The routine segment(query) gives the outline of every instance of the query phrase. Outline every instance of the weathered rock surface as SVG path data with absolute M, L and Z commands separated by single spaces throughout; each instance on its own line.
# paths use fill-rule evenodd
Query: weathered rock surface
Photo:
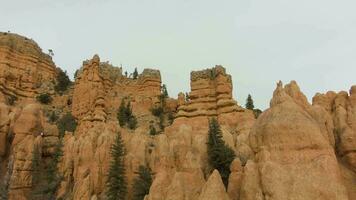
M 8 33 L 0 33 L 0 91 L 9 96 L 17 96 L 18 98 L 25 97 L 34 97 L 41 89 L 42 84 L 54 80 L 56 73 L 56 68 L 50 56 L 43 53 L 39 46 L 32 40 L 16 34 Z
M 279 83 L 271 101 L 271 108 L 265 111 L 257 120 L 250 133 L 250 143 L 252 148 L 256 155 L 255 160 L 246 165 L 243 184 L 241 193 L 241 199 L 301 199 L 305 200 L 310 199 L 348 199 L 347 192 L 343 184 L 336 156 L 334 150 L 333 145 L 324 129 L 325 124 L 319 124 L 320 120 L 314 115 L 312 106 L 308 104 L 294 81 L 284 87 Z M 260 183 L 256 187 L 256 182 Z
M 150 191 L 144 200 L 307 200 L 356 199 L 356 136 L 356 86 L 351 87 L 350 92 L 329 92 L 315 95 L 312 106 L 294 81 L 284 86 L 280 82 L 273 94 L 269 109 L 262 113 L 256 121 L 253 112 L 240 107 L 232 97 L 232 79 L 222 66 L 191 73 L 191 91 L 187 99 L 183 93 L 178 94 L 178 99 L 169 98 L 165 99 L 165 110 L 176 115 L 174 121 L 166 126 L 159 135 L 149 136 L 149 125 L 160 120 L 151 114 L 151 108 L 160 103 L 161 87 L 161 78 L 159 70 L 146 69 L 135 79 L 130 76 L 123 75 L 122 68 L 115 67 L 106 62 L 101 62 L 97 55 L 83 63 L 83 67 L 78 71 L 74 87 L 61 96 L 54 95 L 52 105 L 40 105 L 34 102 L 33 98 L 41 89 L 40 83 L 53 81 L 55 76 L 55 67 L 49 56 L 42 53 L 40 48 L 32 41 L 16 35 L 0 33 L 0 186 L 9 176 L 9 196 L 11 200 L 26 199 L 32 186 L 32 155 L 35 147 L 40 148 L 41 160 L 52 156 L 58 143 L 58 130 L 56 126 L 47 122 L 45 112 L 55 108 L 63 113 L 71 111 L 74 117 L 78 119 L 78 126 L 74 133 L 66 132 L 63 139 L 63 156 L 58 166 L 63 179 L 57 194 L 58 198 L 68 199 L 105 200 L 106 181 L 110 160 L 110 149 L 116 135 L 121 133 L 126 149 L 125 163 L 129 194 L 127 200 L 132 198 L 132 183 L 140 164 L 150 167 L 154 174 Z M 224 140 L 235 152 L 237 156 L 230 166 L 231 172 L 227 191 L 218 172 L 208 166 L 206 148 L 209 117 L 216 117 L 220 123 Z M 116 116 L 119 105 L 123 99 L 130 100 L 134 114 L 138 120 L 138 128 L 134 130 L 120 127 Z M 9 105 L 8 98 L 13 95 L 26 99 L 14 105 Z M 72 104 L 67 103 L 73 97 Z

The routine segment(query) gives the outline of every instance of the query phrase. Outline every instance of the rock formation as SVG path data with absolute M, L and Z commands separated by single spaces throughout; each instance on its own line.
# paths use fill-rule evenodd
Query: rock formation
M 47 84 L 51 84 L 50 82 L 54 80 L 56 75 L 56 68 L 50 56 L 43 53 L 39 46 L 32 40 L 16 34 L 8 33 L 0 33 L 0 91 L 8 96 L 15 96 L 19 98 L 24 97 L 33 97 Z
M 0 33 L 0 191 L 8 191 L 9 200 L 29 199 L 29 193 L 33 186 L 32 177 L 33 151 L 38 147 L 44 167 L 54 154 L 60 138 L 58 128 L 48 115 L 49 111 L 56 111 L 60 116 L 69 111 L 77 119 L 78 125 L 74 132 L 65 132 L 63 139 L 63 155 L 58 165 L 60 175 L 63 177 L 57 192 L 57 197 L 63 199 L 85 199 L 98 200 L 105 199 L 106 181 L 110 160 L 110 149 L 116 135 L 121 134 L 126 148 L 125 163 L 129 194 L 127 200 L 132 199 L 132 184 L 140 164 L 149 167 L 153 172 L 153 182 L 144 200 L 305 200 L 312 199 L 329 200 L 334 199 L 347 200 L 356 199 L 356 86 L 352 87 L 349 92 L 318 94 L 314 97 L 312 106 L 294 81 L 284 86 L 279 82 L 270 102 L 270 108 L 263 112 L 256 121 L 254 113 L 239 106 L 232 96 L 232 78 L 222 66 L 191 73 L 191 91 L 186 98 L 183 93 L 178 94 L 178 99 L 170 98 L 162 100 L 161 77 L 159 70 L 146 69 L 134 79 L 131 75 L 123 74 L 123 69 L 101 61 L 97 54 L 91 59 L 83 62 L 83 66 L 78 71 L 73 87 L 62 94 L 50 93 L 54 100 L 48 105 L 39 104 L 33 98 L 55 79 L 56 69 L 50 57 L 42 53 L 39 47 L 33 41 L 14 34 Z M 217 118 L 221 126 L 223 138 L 226 144 L 234 150 L 236 157 L 230 167 L 231 172 L 226 190 L 217 170 L 211 169 L 207 161 L 207 143 L 208 124 L 211 117 Z M 134 131 L 119 125 L 117 118 L 118 107 L 123 100 L 131 102 L 133 112 L 138 121 L 138 126 Z M 164 124 L 158 135 L 150 135 L 150 126 L 159 122 L 159 117 L 152 115 L 152 109 L 156 106 L 163 106 L 165 112 L 172 114 L 172 122 Z M 9 104 L 8 100 L 12 95 L 24 100 L 13 105 Z
M 271 108 L 267 110 L 258 118 L 251 131 L 250 136 L 250 144 L 256 155 L 254 160 L 249 160 L 244 169 L 244 177 L 241 192 L 241 199 L 301 199 L 305 200 L 310 199 L 348 199 L 346 188 L 343 184 L 341 175 L 334 149 L 334 143 L 328 136 L 326 127 L 327 123 L 321 123 L 317 110 L 307 102 L 305 97 L 300 91 L 295 82 L 292 82 L 283 88 L 282 83 L 278 84 L 271 101 Z

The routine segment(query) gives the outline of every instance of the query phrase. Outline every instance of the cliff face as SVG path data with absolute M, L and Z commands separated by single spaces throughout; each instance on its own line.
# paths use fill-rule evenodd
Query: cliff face
M 257 199 L 282 200 L 289 199 L 302 200 L 356 199 L 356 163 L 355 159 L 356 145 L 356 85 L 348 92 L 317 94 L 310 103 L 294 81 L 284 86 L 279 82 L 270 103 L 270 108 L 263 112 L 256 121 L 253 112 L 240 107 L 232 96 L 232 78 L 222 66 L 191 73 L 191 90 L 187 99 L 183 93 L 178 95 L 178 99 L 167 98 L 163 104 L 161 100 L 161 76 L 158 70 L 146 69 L 135 79 L 122 74 L 122 68 L 115 67 L 106 62 L 101 62 L 99 56 L 95 55 L 92 59 L 83 62 L 83 67 L 78 71 L 74 86 L 63 95 L 51 94 L 54 100 L 48 105 L 39 104 L 33 98 L 42 88 L 31 87 L 42 81 L 51 83 L 55 77 L 55 68 L 49 57 L 43 54 L 35 43 L 18 35 L 0 35 L 9 41 L 13 38 L 22 42 L 11 46 L 9 42 L 0 42 L 0 52 L 7 52 L 6 56 L 0 57 L 1 71 L 0 76 L 2 81 L 0 99 L 0 190 L 6 189 L 10 200 L 28 199 L 33 186 L 33 156 L 35 148 L 39 148 L 41 160 L 45 166 L 54 154 L 59 141 L 58 127 L 49 120 L 48 111 L 53 110 L 63 113 L 70 111 L 77 120 L 78 126 L 74 132 L 65 132 L 63 140 L 63 156 L 58 164 L 59 172 L 63 178 L 56 194 L 59 199 L 105 199 L 106 182 L 110 160 L 110 149 L 116 135 L 120 133 L 124 141 L 126 150 L 125 163 L 129 194 L 127 199 L 132 199 L 132 182 L 140 165 L 148 166 L 154 173 L 152 186 L 145 200 L 253 200 Z M 208 122 L 211 117 L 217 118 L 221 126 L 224 141 L 237 154 L 230 167 L 231 172 L 227 189 L 225 189 L 218 171 L 212 169 L 207 163 L 207 144 Z M 131 102 L 133 114 L 137 117 L 138 125 L 134 131 L 120 126 L 116 117 L 119 106 L 124 99 Z M 149 134 L 150 126 L 159 122 L 160 118 L 152 115 L 151 108 L 162 104 L 165 112 L 171 112 L 174 116 L 172 123 L 165 123 L 161 133 L 153 136 Z M 7 99 L 11 94 L 27 100 L 11 105 L 7 104 Z M 30 82 L 22 78 L 28 71 L 37 74 Z M 15 85 L 13 80 L 19 80 L 21 84 Z
M 21 97 L 34 97 L 42 87 L 45 87 L 46 82 L 53 81 L 56 75 L 56 68 L 50 56 L 44 54 L 38 45 L 32 40 L 15 34 L 7 33 L 0 33 L 0 91 L 7 95 Z

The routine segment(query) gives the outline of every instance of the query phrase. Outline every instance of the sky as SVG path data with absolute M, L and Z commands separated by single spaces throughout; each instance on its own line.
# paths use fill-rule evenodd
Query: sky
M 281 79 L 285 84 L 295 79 L 310 101 L 316 92 L 349 90 L 350 86 L 356 83 L 356 0 L 300 0 L 296 1 L 276 0 L 127 0 L 51 0 L 0 0 L 0 31 L 10 31 L 34 39 L 46 53 L 48 49 L 53 49 L 55 64 L 66 71 L 71 75 L 82 65 L 82 61 L 92 58 L 93 54 L 98 54 L 102 61 L 107 61 L 117 66 L 123 65 L 124 71 L 132 72 L 136 66 L 140 72 L 145 68 L 153 68 L 160 69 L 163 83 L 167 85 L 170 96 L 175 98 L 179 92 L 190 91 L 190 71 L 214 67 L 222 64 L 233 77 L 233 95 L 240 105 L 244 105 L 247 95 L 251 94 L 257 108 L 265 109 L 269 107 L 269 103 L 277 82 Z

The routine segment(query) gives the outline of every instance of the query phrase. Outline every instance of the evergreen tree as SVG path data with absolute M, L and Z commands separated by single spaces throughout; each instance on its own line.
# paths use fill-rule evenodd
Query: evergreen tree
M 162 94 L 164 98 L 168 98 L 169 97 L 167 88 L 165 84 L 163 84 L 162 87 Z
M 151 170 L 147 167 L 140 165 L 139 168 L 138 172 L 135 173 L 138 175 L 134 180 L 133 183 L 133 200 L 143 200 L 145 196 L 149 193 L 149 190 L 151 186 L 153 180 L 152 179 L 152 174 Z
M 137 79 L 138 77 L 138 72 L 136 67 L 133 73 L 133 79 Z
M 127 125 L 128 123 L 128 128 L 133 130 L 137 128 L 137 118 L 135 116 L 131 115 L 129 118 L 128 122 Z
M 246 106 L 245 104 L 246 109 L 253 110 L 254 110 L 254 105 L 253 100 L 250 94 L 249 94 L 246 101 Z
M 208 140 L 207 145 L 208 161 L 211 167 L 218 170 L 225 186 L 227 189 L 229 175 L 230 173 L 230 165 L 233 160 L 234 160 L 235 156 L 234 152 L 231 148 L 226 145 L 222 138 L 222 134 L 219 123 L 218 122 L 215 118 L 213 118 L 209 121 L 209 125 Z
M 125 101 L 124 98 L 121 102 L 120 107 L 119 105 L 119 110 L 117 114 L 117 116 L 119 123 L 121 127 L 124 127 L 126 123 L 128 120 L 126 114 L 126 110 Z
M 40 167 L 41 161 L 41 157 L 40 153 L 39 148 L 36 144 L 33 149 L 32 158 L 31 170 L 32 174 L 32 186 L 31 190 L 30 199 L 34 200 L 37 199 L 41 199 L 40 183 L 41 179 L 41 171 Z
M 61 137 L 56 147 L 55 152 L 53 156 L 50 161 L 49 165 L 46 171 L 46 176 L 44 177 L 46 184 L 43 186 L 42 191 L 44 195 L 45 193 L 45 199 L 56 199 L 56 194 L 61 182 L 62 178 L 62 177 L 59 173 L 58 168 L 58 164 L 60 160 L 63 155 L 62 146 L 63 148 L 63 138 Z
M 118 133 L 114 143 L 111 148 L 111 161 L 109 169 L 108 177 L 107 182 L 107 191 L 106 193 L 108 200 L 124 200 L 126 196 L 127 192 L 127 184 L 125 174 L 124 158 L 125 154 L 125 150 L 123 141 L 120 133 Z

